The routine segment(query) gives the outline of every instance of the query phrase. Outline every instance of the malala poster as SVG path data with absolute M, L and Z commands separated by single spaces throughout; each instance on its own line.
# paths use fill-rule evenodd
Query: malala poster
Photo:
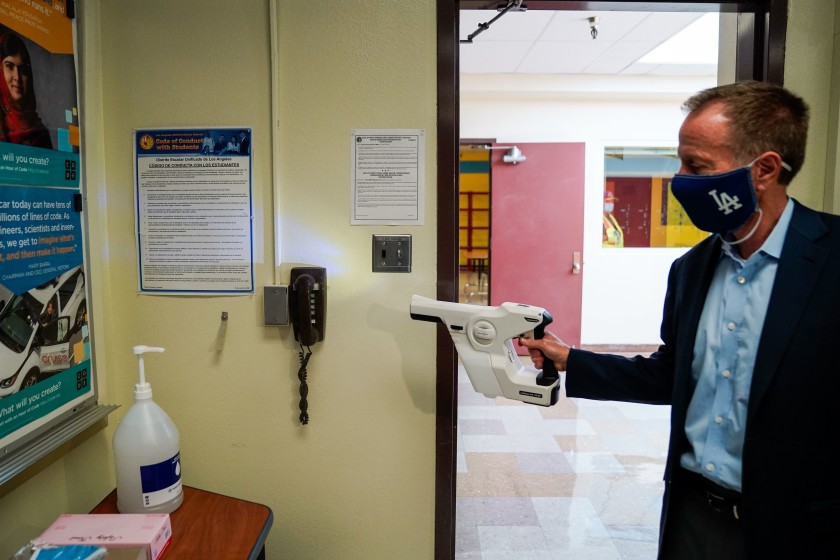
M 92 395 L 86 277 L 84 267 L 79 160 L 80 134 L 73 41 L 72 0 L 0 0 L 0 205 L 0 451 L 24 432 L 29 433 Z

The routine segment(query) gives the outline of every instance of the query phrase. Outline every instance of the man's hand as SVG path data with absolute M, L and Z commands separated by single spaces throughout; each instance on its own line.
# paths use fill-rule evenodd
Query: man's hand
M 553 361 L 558 372 L 565 371 L 570 347 L 555 335 L 549 331 L 545 331 L 545 337 L 542 339 L 529 339 L 519 338 L 519 344 L 528 348 L 530 356 L 534 364 L 537 369 L 542 369 L 543 361 L 545 357 Z

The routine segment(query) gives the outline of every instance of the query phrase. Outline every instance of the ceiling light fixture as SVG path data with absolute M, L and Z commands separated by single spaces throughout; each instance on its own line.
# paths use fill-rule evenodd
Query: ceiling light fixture
M 526 161 L 526 157 L 517 146 L 513 146 L 503 157 L 503 161 L 506 163 L 510 163 L 515 164 L 520 163 Z
M 527 158 L 516 145 L 510 146 L 495 146 L 486 144 L 480 147 L 482 147 L 487 150 L 501 149 L 505 149 L 509 151 L 503 156 L 503 161 L 506 163 L 510 163 L 515 164 L 524 162 Z

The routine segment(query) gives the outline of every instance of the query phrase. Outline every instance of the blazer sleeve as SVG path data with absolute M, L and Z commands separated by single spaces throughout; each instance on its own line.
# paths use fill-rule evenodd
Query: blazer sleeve
M 653 404 L 671 404 L 674 373 L 674 341 L 675 325 L 674 321 L 680 274 L 680 260 L 672 265 L 669 275 L 660 334 L 663 344 L 650 357 L 636 356 L 631 358 L 617 355 L 603 354 L 572 348 L 567 363 L 565 384 L 567 396 L 599 400 L 609 400 Z

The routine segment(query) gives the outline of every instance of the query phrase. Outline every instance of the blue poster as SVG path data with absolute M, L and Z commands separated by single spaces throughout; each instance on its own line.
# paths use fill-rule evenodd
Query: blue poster
M 0 284 L 14 293 L 23 293 L 60 275 L 83 262 L 81 217 L 80 210 L 81 201 L 75 190 L 40 187 L 11 187 L 3 186 L 0 201 L 0 269 Z
M 5 0 L 0 3 L 0 199 L 0 453 L 35 426 L 45 424 L 93 394 L 88 317 L 87 282 L 84 265 L 82 203 L 79 169 L 80 131 L 71 20 L 64 0 Z

